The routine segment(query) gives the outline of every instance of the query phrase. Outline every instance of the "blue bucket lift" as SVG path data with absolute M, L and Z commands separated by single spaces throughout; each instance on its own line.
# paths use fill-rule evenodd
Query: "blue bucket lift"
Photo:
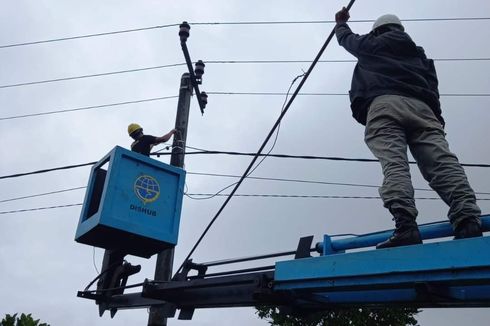
M 174 247 L 177 243 L 185 177 L 185 170 L 149 158 L 142 155 L 117 146 L 93 167 L 91 173 L 75 238 L 77 242 L 110 250 L 119 250 L 125 253 L 147 258 L 167 248 Z
M 90 291 L 79 291 L 77 296 L 105 303 L 99 311 L 160 306 L 165 308 L 165 318 L 173 317 L 179 308 L 179 319 L 191 319 L 195 309 L 266 305 L 282 307 L 286 313 L 304 315 L 321 311 L 348 308 L 361 308 L 410 307 L 425 308 L 490 307 L 490 236 L 453 240 L 453 231 L 449 221 L 419 225 L 424 244 L 373 250 L 371 248 L 391 235 L 393 230 L 340 238 L 327 235 L 312 248 L 313 236 L 301 238 L 296 250 L 278 253 L 201 263 L 196 263 L 189 259 L 184 264 L 182 270 L 169 282 L 145 280 L 139 293 L 108 295 L 104 292 Z M 210 273 L 208 269 L 227 265 L 243 263 L 292 255 L 295 259 L 288 259 L 269 265 Z M 490 215 L 482 215 L 483 232 L 490 232 Z M 319 256 L 310 256 L 315 251 Z

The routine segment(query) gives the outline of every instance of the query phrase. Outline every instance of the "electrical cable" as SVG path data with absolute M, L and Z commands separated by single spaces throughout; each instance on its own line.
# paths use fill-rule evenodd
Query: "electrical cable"
M 292 182 L 314 184 L 330 185 L 347 186 L 353 186 L 371 188 L 379 188 L 379 185 L 358 184 L 350 183 L 342 183 L 321 181 L 305 180 L 297 179 L 277 178 L 267 177 L 249 176 L 248 179 L 257 180 L 271 181 L 288 182 Z M 213 173 L 191 172 L 187 171 L 186 174 L 191 175 L 221 177 L 238 178 L 242 177 L 240 175 L 222 174 Z M 415 188 L 415 190 L 430 191 L 434 191 L 430 189 Z
M 58 38 L 35 41 L 16 43 L 0 45 L 0 49 L 42 44 L 49 43 L 72 40 L 97 37 L 136 32 L 173 27 L 177 27 L 181 23 L 170 24 L 153 26 L 121 30 L 74 36 L 62 37 Z M 211 26 L 224 25 L 280 25 L 303 24 L 333 24 L 336 22 L 332 20 L 311 20 L 309 21 L 248 21 L 226 22 L 190 22 L 191 25 L 196 26 L 203 26 L 207 25 Z M 451 17 L 447 18 L 431 18 L 401 19 L 401 21 L 408 22 L 430 22 L 453 21 L 477 21 L 490 20 L 490 17 Z M 349 23 L 371 23 L 376 20 L 371 19 L 366 19 L 362 20 L 349 20 Z
M 251 197 L 274 198 L 297 198 L 320 199 L 383 199 L 379 196 L 351 196 L 329 195 L 298 195 L 276 194 L 236 194 L 233 196 L 240 197 Z M 219 195 L 208 193 L 194 193 L 190 196 L 212 196 L 214 197 L 219 196 L 229 196 L 229 194 L 217 194 Z M 414 197 L 415 200 L 441 200 L 441 197 Z M 477 198 L 477 200 L 490 200 L 490 198 Z M 201 199 L 199 198 L 191 198 L 194 199 Z
M 271 154 L 269 154 L 268 157 L 281 158 L 316 160 L 328 160 L 337 161 L 360 162 L 380 162 L 376 159 L 354 158 L 323 156 L 301 155 Z M 53 171 L 64 170 L 75 168 L 88 166 L 96 164 L 97 162 L 93 162 L 71 165 L 64 166 L 28 172 L 0 176 L 0 180 L 3 179 L 13 178 L 51 172 Z M 257 153 L 234 152 L 228 151 L 221 151 L 204 150 L 197 152 L 186 152 L 185 155 L 222 155 L 245 156 L 253 156 Z M 459 163 L 465 167 L 472 167 L 489 168 L 490 164 L 476 163 Z M 151 155 L 159 156 L 164 155 L 170 155 L 170 153 L 152 153 Z M 409 164 L 417 164 L 413 161 L 410 161 Z M 262 156 L 266 154 L 258 154 L 258 156 Z
M 36 41 L 27 42 L 10 44 L 4 45 L 0 45 L 0 49 L 24 46 L 41 44 L 48 43 L 63 41 L 79 39 L 88 38 L 118 34 L 150 30 L 154 29 L 158 29 L 170 27 L 176 27 L 181 24 L 168 24 L 166 25 L 162 25 L 147 27 L 130 29 L 99 33 L 82 35 L 76 36 L 56 38 L 57 39 L 51 39 Z
M 0 180 L 2 179 L 13 178 L 31 175 L 40 174 L 41 174 L 54 171 L 71 169 L 81 167 L 89 166 L 93 165 L 97 163 L 97 161 L 93 162 L 85 163 L 80 164 L 70 165 L 52 168 L 33 171 L 29 172 L 19 173 L 7 175 L 0 176 Z
M 280 154 L 269 154 L 268 157 L 281 158 L 301 159 L 312 160 L 327 160 L 338 161 L 361 162 L 380 162 L 376 159 L 356 158 L 337 157 L 327 156 L 298 155 Z M 235 152 L 229 151 L 220 151 L 202 150 L 198 152 L 189 152 L 185 154 L 188 155 L 219 154 L 224 155 L 249 156 L 255 156 L 256 153 Z M 465 167 L 490 167 L 490 164 L 470 163 L 461 163 L 459 164 Z M 409 161 L 408 164 L 416 164 L 416 161 Z M 259 156 L 263 156 L 266 154 L 259 154 Z
M 274 198 L 293 198 L 316 199 L 383 199 L 379 196 L 361 196 L 327 195 L 306 195 L 284 194 L 236 194 L 233 196 L 240 197 L 251 197 Z M 201 193 L 194 193 L 188 195 L 195 196 L 213 196 L 209 198 L 212 198 L 218 196 L 229 196 L 229 194 L 223 194 Z M 441 200 L 441 197 L 415 197 L 414 200 Z M 485 201 L 490 200 L 490 198 L 477 198 L 477 200 Z M 200 198 L 191 198 L 192 199 L 202 199 Z M 209 199 L 208 197 L 204 199 Z
M 328 199 L 381 199 L 381 196 L 358 196 L 324 195 L 305 195 L 283 194 L 234 194 L 234 197 L 251 197 L 274 198 L 289 198 Z M 191 193 L 188 197 L 192 199 L 198 200 L 205 199 L 209 199 L 220 196 L 229 196 L 229 194 L 225 194 L 201 193 Z M 413 199 L 420 200 L 440 200 L 440 197 L 419 197 Z M 191 196 L 204 196 L 207 198 L 202 198 L 190 197 Z
M 354 187 L 369 188 L 373 188 L 377 189 L 381 186 L 377 185 L 352 183 L 331 182 L 323 181 L 306 180 L 296 179 L 279 178 L 263 177 L 249 176 L 248 179 L 257 180 L 273 181 L 286 182 L 300 183 L 315 184 L 327 185 L 342 186 Z M 193 172 L 187 172 L 187 174 L 192 175 L 214 176 L 223 177 L 228 177 L 239 178 L 242 177 L 238 175 L 220 174 L 205 173 Z M 419 191 L 434 192 L 434 189 L 424 188 L 414 188 L 415 191 Z M 475 194 L 480 195 L 490 195 L 490 192 L 475 192 Z
M 375 188 L 377 189 L 381 186 L 377 185 L 352 183 L 330 182 L 325 181 L 305 180 L 297 179 L 279 178 L 265 177 L 249 176 L 247 179 L 263 180 L 268 181 L 290 182 L 297 183 L 317 184 L 324 185 L 346 186 L 353 187 Z M 242 177 L 238 175 L 222 174 L 209 173 L 193 172 L 189 172 L 188 170 L 187 175 L 194 175 L 211 176 L 222 177 L 239 178 Z M 424 188 L 414 188 L 415 191 L 425 191 L 434 192 L 434 189 Z M 490 192 L 475 192 L 475 194 L 480 195 L 490 195 Z
M 200 243 L 211 227 L 220 215 L 244 180 L 267 144 L 285 115 L 288 111 L 294 100 L 311 73 L 323 53 L 333 37 L 335 33 L 335 29 L 333 29 L 309 68 L 304 75 L 294 92 L 267 136 L 240 179 L 225 200 L 219 209 L 196 242 L 178 269 L 176 273 L 177 274 L 181 271 L 185 264 L 192 255 Z M 346 8 L 349 10 L 356 0 L 350 0 L 350 1 Z
M 92 285 L 93 284 L 105 274 L 110 271 L 115 267 L 121 263 L 119 262 L 115 262 L 108 267 L 102 271 L 91 281 L 88 284 L 83 291 L 86 292 L 95 292 L 113 290 L 111 289 L 103 289 L 88 291 L 88 290 Z M 123 260 L 123 262 L 128 262 L 125 260 Z M 95 269 L 97 270 L 97 266 Z M 95 246 L 94 249 L 95 251 Z
M 248 175 L 247 177 L 250 176 L 267 157 L 272 151 L 274 148 L 278 139 L 278 138 L 280 131 L 281 123 L 278 124 L 278 125 L 273 143 L 270 149 L 267 153 L 262 159 L 251 171 Z M 286 104 L 290 94 L 291 89 L 295 83 L 298 79 L 304 77 L 306 73 L 304 71 L 302 75 L 298 75 L 294 78 L 290 84 L 286 93 L 284 101 L 280 111 L 280 115 L 284 111 L 285 107 Z
M 250 176 L 263 162 L 272 151 L 274 148 L 276 144 L 280 130 L 280 125 L 279 123 L 276 133 L 275 138 L 271 147 L 267 153 L 262 158 L 260 162 L 256 164 L 254 168 L 250 171 L 246 177 L 250 177 Z M 286 95 L 283 104 L 281 108 L 281 113 L 283 112 L 289 96 L 290 91 L 293 86 L 298 79 L 304 76 L 305 73 L 302 74 L 297 76 L 292 80 L 286 93 Z M 183 194 L 192 199 L 210 199 L 219 194 L 225 190 L 235 185 L 237 183 L 233 183 L 223 188 L 214 194 L 205 198 L 195 198 L 189 195 L 187 191 Z
M 247 198 L 245 197 L 264 198 L 284 198 L 289 199 L 293 198 L 300 199 L 361 199 L 371 200 L 375 199 L 378 200 L 382 198 L 379 196 L 371 196 L 327 195 L 308 195 L 286 194 L 235 194 L 232 196 Z M 82 203 L 75 203 L 73 204 L 69 204 L 54 206 L 30 208 L 28 209 L 22 209 L 6 211 L 0 211 L 0 215 L 5 215 L 10 214 L 53 209 L 81 206 L 84 204 Z M 198 193 L 192 193 L 187 196 L 192 199 L 198 200 L 202 199 L 193 196 L 206 196 L 211 198 L 204 198 L 208 199 L 220 196 L 225 197 L 231 196 L 228 194 L 199 193 Z M 438 197 L 414 197 L 414 200 L 442 200 Z M 490 201 L 490 198 L 477 198 L 477 201 Z
M 178 96 L 163 96 L 161 97 L 151 98 L 121 102 L 106 104 L 83 107 L 57 110 L 28 114 L 4 117 L 0 117 L 0 121 L 40 116 L 64 113 L 78 111 L 96 109 L 142 103 L 178 98 Z M 253 96 L 284 96 L 288 93 L 280 92 L 239 92 L 217 91 L 210 91 L 206 93 L 210 95 Z M 490 93 L 481 93 L 477 94 L 465 93 L 441 93 L 440 97 L 490 97 Z M 299 93 L 295 96 L 348 96 L 348 93 Z
M 333 182 L 310 180 L 279 178 L 266 177 L 248 176 L 246 179 L 267 181 L 286 182 L 298 183 L 313 184 L 323 185 L 346 186 L 350 187 L 371 188 L 377 189 L 381 186 L 377 185 L 367 184 L 349 183 Z M 36 197 L 66 192 L 73 191 L 81 189 L 85 189 L 88 187 L 76 187 L 54 191 L 45 193 L 22 196 L 23 197 L 17 197 L 4 200 L 0 200 L 0 203 L 24 199 L 34 198 Z M 215 177 L 238 178 L 242 177 L 240 175 L 220 174 L 215 173 L 211 173 L 193 172 L 187 171 L 186 174 L 189 175 L 193 175 Z M 414 188 L 415 191 L 435 192 L 433 189 L 425 188 Z M 475 195 L 490 195 L 490 192 L 475 192 Z M 185 184 L 185 190 L 184 194 L 188 193 L 187 184 Z M 202 200 L 204 198 L 194 198 L 188 197 L 192 199 Z M 203 195 L 201 194 L 190 194 L 189 196 Z
M 47 210 L 61 208 L 73 207 L 77 206 L 81 206 L 84 204 L 82 203 L 78 203 L 74 204 L 69 204 L 54 206 L 45 207 L 41 207 L 25 209 L 14 210 L 6 211 L 0 211 L 0 215 L 10 214 L 17 213 L 33 211 Z
M 87 188 L 84 186 L 80 186 L 82 187 L 76 187 L 60 190 L 48 192 L 37 194 L 30 195 L 19 197 L 12 198 L 0 200 L 0 203 L 2 203 L 19 200 L 32 198 L 49 195 L 54 194 L 62 193 L 77 190 L 83 189 Z
M 205 93 L 209 95 L 234 95 L 257 96 L 283 96 L 287 93 L 277 92 L 240 92 L 218 91 L 210 91 Z M 443 97 L 489 97 L 490 93 L 441 93 L 440 96 Z M 312 92 L 308 93 L 302 93 L 296 94 L 302 96 L 346 96 L 349 94 L 347 93 L 333 92 L 329 93 L 323 92 Z
M 140 68 L 108 72 L 93 74 L 84 75 L 59 78 L 51 79 L 36 81 L 27 82 L 12 84 L 0 85 L 0 89 L 17 87 L 49 83 L 64 81 L 74 80 L 88 78 L 99 77 L 120 74 L 138 72 L 146 71 L 151 70 L 175 67 L 186 65 L 185 63 L 177 63 L 175 64 L 170 64 L 157 66 Z
M 277 25 L 300 24 L 334 24 L 337 22 L 334 20 L 312 20 L 310 21 L 256 21 L 224 22 L 206 22 L 202 23 L 196 22 L 189 23 L 192 25 L 198 26 L 199 25 Z M 490 17 L 454 17 L 452 18 L 415 18 L 399 19 L 403 22 L 426 22 L 430 21 L 434 22 L 449 21 L 473 21 L 490 20 Z M 365 19 L 353 20 L 349 19 L 349 23 L 371 23 L 375 22 L 375 19 Z
M 183 66 L 187 63 L 173 63 L 175 64 L 170 64 L 155 66 L 138 68 L 91 74 L 58 78 L 35 81 L 17 83 L 0 85 L 0 89 L 34 85 L 82 79 L 88 78 L 101 77 L 120 74 L 146 71 Z M 285 64 L 304 63 L 308 63 L 311 61 L 303 60 L 209 60 L 204 63 L 207 64 Z M 432 60 L 442 62 L 473 61 L 490 61 L 490 58 L 432 58 Z M 340 59 L 336 60 L 319 60 L 318 63 L 354 63 L 358 61 L 354 59 Z
M 77 111 L 86 110 L 105 108 L 110 107 L 141 103 L 157 101 L 171 99 L 178 98 L 178 96 L 162 96 L 164 97 L 149 98 L 145 99 L 128 101 L 99 105 L 90 106 L 68 109 L 56 110 L 52 111 L 36 113 L 6 117 L 0 117 L 0 121 L 3 120 L 9 120 L 30 117 L 48 115 Z
M 100 275 L 100 273 L 96 265 L 95 251 L 96 247 L 94 245 L 93 250 L 93 257 L 92 255 L 93 260 L 92 258 L 93 265 L 97 274 Z
M 309 63 L 312 61 L 304 60 L 206 60 L 204 64 L 280 64 L 303 63 Z M 490 61 L 490 58 L 486 57 L 482 57 L 478 58 L 430 58 L 434 61 L 448 62 L 459 61 Z M 358 61 L 355 59 L 332 59 L 328 60 L 319 60 L 318 63 L 355 63 Z
M 236 185 L 236 183 L 232 183 L 217 191 L 212 194 L 208 194 L 205 198 L 197 198 L 193 197 L 193 195 L 188 193 L 187 190 L 184 193 L 185 196 L 191 199 L 196 200 L 204 200 L 211 199 L 217 196 L 220 196 L 222 192 L 226 190 L 235 185 Z

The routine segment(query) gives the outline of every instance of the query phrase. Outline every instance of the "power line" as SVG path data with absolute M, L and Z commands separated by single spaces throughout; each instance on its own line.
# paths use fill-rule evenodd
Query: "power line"
M 21 115 L 5 117 L 0 117 L 0 121 L 4 120 L 8 120 L 24 118 L 38 116 L 49 115 L 63 113 L 78 111 L 104 108 L 134 104 L 151 102 L 164 100 L 178 98 L 178 96 L 166 96 L 162 97 L 151 98 L 121 102 L 106 104 L 90 106 L 82 107 L 67 109 L 56 110 L 44 112 L 36 113 Z
M 0 89 L 34 85 L 82 79 L 88 78 L 101 77 L 120 74 L 131 73 L 176 67 L 187 65 L 184 63 L 173 63 L 175 64 L 170 64 L 138 68 L 114 71 L 83 75 L 65 77 L 50 79 L 17 83 L 0 85 Z M 306 60 L 210 60 L 205 62 L 207 64 L 281 64 L 310 63 Z M 490 61 L 490 58 L 433 58 L 434 61 L 447 62 L 476 61 Z M 358 60 L 348 59 L 340 59 L 336 60 L 319 60 L 319 63 L 354 63 Z
M 206 60 L 204 64 L 280 64 L 303 63 L 308 63 L 311 61 L 305 60 Z M 474 58 L 431 58 L 432 60 L 437 61 L 445 62 L 462 61 L 489 61 L 490 58 L 486 57 L 476 57 Z M 355 59 L 331 59 L 327 60 L 319 60 L 318 63 L 355 63 L 358 61 Z
M 0 117 L 0 121 L 17 119 L 40 116 L 65 113 L 70 112 L 86 110 L 97 109 L 119 106 L 142 103 L 158 101 L 178 98 L 178 96 L 163 96 L 161 97 L 151 98 L 121 102 L 106 104 L 82 107 L 68 109 L 64 109 L 28 114 L 4 117 Z M 217 91 L 210 91 L 206 93 L 210 95 L 253 96 L 284 96 L 288 93 L 280 92 L 239 92 Z M 440 97 L 490 97 L 490 93 L 481 93 L 477 94 L 465 93 L 458 93 L 448 94 L 441 93 Z M 348 93 L 298 93 L 297 96 L 348 96 Z
M 380 162 L 376 159 L 356 158 L 352 158 L 329 156 L 298 155 L 280 154 L 268 154 L 267 156 L 271 157 L 280 158 L 302 159 L 311 160 L 329 160 L 338 161 L 361 162 Z M 220 151 L 203 150 L 196 152 L 192 152 L 186 153 L 186 155 L 205 154 L 217 154 L 226 155 L 247 156 L 251 156 L 258 155 L 255 153 L 238 152 L 228 151 Z M 490 164 L 470 163 L 459 163 L 463 166 L 468 167 L 490 167 Z M 409 161 L 409 164 L 416 164 L 416 161 Z M 257 156 L 263 156 L 266 154 L 260 154 Z M 155 154 L 158 156 L 159 154 Z
M 84 205 L 82 203 L 78 203 L 76 204 L 70 204 L 54 206 L 44 207 L 31 208 L 27 209 L 23 209 L 7 211 L 0 211 L 0 215 L 10 214 L 17 213 L 33 211 L 47 210 L 60 208 L 64 208 L 78 206 Z
M 251 197 L 274 198 L 293 198 L 316 199 L 381 199 L 381 196 L 355 196 L 333 195 L 308 195 L 286 194 L 236 194 L 233 196 L 242 197 Z M 203 198 L 191 198 L 194 196 L 215 197 L 220 196 L 222 197 L 229 196 L 229 194 L 198 193 L 191 193 L 185 195 L 192 199 L 201 199 Z M 414 200 L 441 200 L 441 197 L 415 197 Z M 490 200 L 490 198 L 477 198 L 477 200 Z M 204 198 L 205 199 L 209 198 Z
M 341 183 L 320 181 L 316 181 L 293 179 L 277 178 L 259 177 L 249 176 L 248 179 L 270 181 L 295 182 L 300 183 L 315 184 L 328 185 L 345 186 L 360 187 L 375 188 L 379 188 L 379 186 L 373 185 L 360 184 L 348 183 Z M 0 203 L 2 203 L 20 200 L 61 193 L 73 191 L 88 188 L 85 186 L 81 187 L 76 187 L 54 191 L 37 194 L 28 195 L 1 200 L 0 199 Z M 191 172 L 187 171 L 186 174 L 189 175 L 210 176 L 213 177 L 225 177 L 240 178 L 241 176 L 236 175 L 207 173 Z M 416 188 L 413 190 L 428 191 L 434 191 L 431 189 L 422 189 Z M 486 194 L 490 195 L 490 193 L 479 193 L 475 192 L 475 194 Z M 204 195 L 202 194 L 193 194 L 196 195 Z
M 284 198 L 289 199 L 293 198 L 300 199 L 358 199 L 371 200 L 375 199 L 378 200 L 382 198 L 378 196 L 355 196 L 333 195 L 308 195 L 286 194 L 234 194 L 234 197 L 240 197 L 247 198 L 245 197 L 266 198 Z M 46 210 L 82 206 L 84 203 L 76 203 L 72 204 L 69 204 L 53 206 L 41 207 L 4 211 L 0 211 L 0 215 Z M 224 197 L 231 195 L 229 194 L 196 193 L 185 194 L 191 199 L 198 200 L 209 199 L 211 198 L 197 198 L 194 196 L 200 196 L 215 197 L 219 196 Z M 442 200 L 438 197 L 415 197 L 414 200 Z M 478 201 L 490 201 L 490 198 L 477 198 Z
M 0 203 L 2 203 L 14 201 L 19 200 L 32 198 L 44 196 L 61 193 L 73 191 L 87 188 L 84 186 L 82 187 L 76 187 L 60 190 L 48 192 L 37 194 L 30 195 L 19 197 L 12 198 L 1 200 L 0 199 Z
M 0 181 L 1 179 L 14 178 L 24 176 L 39 174 L 55 171 L 60 170 L 65 170 L 70 169 L 87 166 L 93 165 L 97 163 L 98 162 L 90 162 L 88 163 L 84 163 L 72 165 L 63 166 L 59 167 L 45 169 L 28 172 L 20 173 L 13 174 L 0 176 Z
M 375 159 L 357 158 L 352 158 L 329 156 L 296 155 L 280 154 L 272 154 L 268 154 L 268 157 L 297 159 L 316 160 L 348 161 L 349 162 L 379 162 Z M 93 165 L 98 162 L 88 162 L 90 163 L 85 163 L 58 167 L 40 170 L 13 174 L 0 176 L 0 180 L 5 179 L 44 173 L 60 170 L 63 170 L 81 167 Z M 255 153 L 224 151 L 201 150 L 194 152 L 186 152 L 185 155 L 222 155 L 245 156 L 253 156 L 257 154 Z M 462 166 L 469 167 L 481 167 L 486 168 L 490 167 L 490 164 L 474 163 L 461 163 Z M 171 155 L 170 153 L 153 153 L 150 155 L 161 156 Z M 417 164 L 414 161 L 410 161 L 409 164 Z M 257 156 L 263 156 L 266 154 L 260 154 Z
M 305 180 L 294 179 L 276 178 L 264 177 L 248 176 L 247 179 L 270 181 L 292 182 L 312 184 L 330 185 L 343 186 L 362 187 L 373 188 L 380 188 L 376 185 L 357 184 L 351 183 L 342 183 L 321 181 Z M 75 187 L 54 191 L 37 194 L 28 195 L 1 200 L 0 199 L 0 203 L 32 198 L 49 195 L 73 191 L 88 188 L 85 186 L 80 187 Z M 186 174 L 191 175 L 218 177 L 239 178 L 242 177 L 238 175 L 222 174 L 210 173 L 192 172 L 187 171 Z M 416 188 L 413 190 L 428 191 L 434 191 L 431 189 L 424 189 Z M 208 196 L 208 194 L 187 194 L 189 195 L 204 196 Z M 490 195 L 490 193 L 474 193 L 477 194 L 486 194 Z M 219 196 L 223 196 L 223 194 L 219 194 Z
M 214 197 L 231 187 L 237 185 L 244 179 L 251 176 L 256 169 L 260 166 L 272 151 L 276 144 L 279 135 L 280 129 L 280 123 L 276 125 L 275 133 L 275 137 L 270 148 L 266 154 L 264 155 L 261 154 L 262 159 L 255 165 L 255 161 L 258 156 L 254 155 L 253 163 L 249 167 L 246 174 L 240 177 L 238 182 L 232 183 L 216 192 L 215 194 L 204 199 L 209 199 Z M 304 77 L 306 73 L 297 76 L 292 80 L 288 89 L 286 93 L 286 96 L 283 103 L 281 108 L 280 115 L 281 116 L 287 104 L 289 95 L 292 87 L 298 79 Z M 189 194 L 185 192 L 184 195 L 189 196 L 189 198 L 193 198 Z M 195 149 L 200 150 L 200 149 L 188 146 L 187 148 Z M 237 190 L 235 188 L 233 191 Z
M 380 186 L 374 185 L 365 184 L 343 183 L 332 182 L 309 180 L 294 179 L 282 178 L 262 177 L 254 176 L 250 176 L 246 179 L 261 180 L 268 181 L 291 182 L 313 184 L 327 185 L 350 186 L 362 187 L 373 188 L 377 188 Z M 186 172 L 186 174 L 191 175 L 206 176 L 217 177 L 240 178 L 240 175 L 222 174 L 213 173 L 191 172 Z M 429 191 L 433 191 L 430 189 L 418 189 L 416 190 Z
M 197 150 L 202 152 L 193 152 L 196 154 L 200 153 L 217 154 L 240 155 L 256 156 L 256 153 L 250 153 L 228 152 L 214 152 L 208 151 L 204 149 L 188 146 L 186 148 Z M 272 149 L 266 154 L 260 154 L 259 156 L 263 157 L 262 161 L 258 163 L 252 171 L 245 177 L 248 178 L 254 178 L 249 176 L 262 162 L 265 158 L 269 156 L 274 157 L 288 158 L 292 158 L 291 156 L 282 154 L 270 154 Z M 212 195 L 208 196 L 205 198 L 192 198 L 195 199 L 210 199 L 221 194 L 224 191 L 235 185 L 237 183 L 232 183 L 223 188 L 216 192 Z M 357 161 L 370 162 L 379 162 L 374 159 L 353 159 Z M 308 159 L 315 159 L 319 158 L 318 156 L 312 157 L 308 157 L 304 156 L 301 158 Z M 434 191 L 431 189 L 415 189 L 413 190 L 430 191 Z M 366 185 L 362 186 L 376 188 L 380 186 Z M 159 151 L 155 153 L 152 153 L 152 155 L 159 155 Z M 330 159 L 337 160 L 337 158 L 333 157 L 329 157 Z M 416 164 L 416 162 L 410 162 L 409 160 L 409 164 Z M 189 197 L 189 194 L 185 192 L 184 194 Z M 276 139 L 273 143 L 275 144 Z M 191 152 L 187 154 L 192 154 Z M 240 178 L 242 176 L 237 176 Z M 277 140 L 277 134 L 276 137 Z
M 311 20 L 309 21 L 256 21 L 224 22 L 209 22 L 201 23 L 195 22 L 189 24 L 193 25 L 258 25 L 277 25 L 300 24 L 336 24 L 336 20 Z M 430 22 L 453 21 L 473 21 L 490 20 L 490 17 L 454 17 L 450 18 L 413 18 L 400 19 L 401 21 L 406 22 Z M 348 23 L 372 23 L 376 20 L 372 19 L 365 19 L 353 20 L 349 19 Z
M 374 188 L 376 189 L 380 187 L 379 185 L 352 183 L 333 182 L 317 180 L 309 180 L 299 179 L 283 178 L 248 176 L 247 179 L 265 181 L 287 182 L 308 184 L 325 185 L 342 186 L 364 188 Z M 59 190 L 37 194 L 28 195 L 1 200 L 0 203 L 32 198 L 49 195 L 79 190 L 88 188 L 85 185 L 80 187 L 75 187 Z M 189 175 L 205 176 L 210 177 L 233 178 L 240 178 L 240 175 L 209 173 L 187 171 L 186 174 Z M 415 191 L 435 192 L 433 189 L 425 188 L 414 188 Z M 476 195 L 490 195 L 490 192 L 475 192 Z M 189 194 L 192 195 L 197 195 L 208 196 L 208 194 Z M 219 195 L 223 197 L 223 194 Z
M 0 49 L 24 46 L 41 44 L 48 43 L 63 41 L 79 39 L 96 37 L 127 33 L 157 29 L 172 27 L 176 27 L 180 24 L 168 24 L 166 25 L 162 25 L 147 27 L 130 29 L 99 33 L 74 36 L 43 40 L 27 42 L 10 44 L 4 45 L 0 45 Z
M 266 181 L 287 182 L 302 183 L 309 184 L 326 185 L 343 186 L 356 187 L 375 188 L 379 188 L 379 185 L 360 184 L 352 183 L 329 182 L 325 181 L 309 180 L 278 178 L 266 177 L 248 176 L 247 179 Z M 20 200 L 61 193 L 73 191 L 88 188 L 85 186 L 80 187 L 75 187 L 59 190 L 37 194 L 27 195 L 1 200 L 0 199 L 0 203 L 2 203 Z M 189 175 L 193 175 L 213 177 L 240 178 L 240 175 L 220 174 L 215 173 L 211 173 L 193 172 L 187 171 L 186 174 Z M 414 190 L 419 191 L 429 191 L 433 192 L 433 189 L 421 188 L 414 188 Z M 477 194 L 490 195 L 490 193 L 484 192 L 474 192 Z M 196 195 L 202 195 L 200 194 L 193 194 Z
M 156 66 L 131 69 L 100 73 L 75 76 L 66 77 L 51 79 L 37 81 L 25 82 L 21 83 L 0 85 L 0 89 L 17 87 L 49 83 L 65 81 L 81 79 L 114 75 L 128 73 L 140 72 L 145 71 L 175 67 L 186 65 L 186 63 L 174 63 L 176 64 L 171 64 Z
M 352 183 L 332 182 L 316 180 L 293 179 L 289 178 L 280 178 L 266 177 L 250 176 L 246 179 L 258 180 L 271 181 L 286 182 L 299 183 L 314 184 L 323 185 L 346 186 L 350 187 L 373 188 L 379 188 L 379 185 L 366 184 Z M 240 178 L 240 175 L 222 174 L 211 173 L 191 172 L 187 171 L 186 174 L 191 175 L 200 175 L 204 176 L 219 177 Z M 426 188 L 414 188 L 415 191 L 428 191 L 433 192 L 434 190 Z M 482 195 L 490 195 L 490 192 L 475 192 L 475 194 Z
M 43 44 L 64 41 L 80 39 L 97 37 L 128 33 L 138 32 L 179 26 L 179 23 L 172 23 L 174 24 L 169 24 L 121 30 L 74 36 L 63 37 L 36 41 L 24 42 L 0 45 L 0 49 Z M 335 24 L 335 20 L 311 20 L 307 21 L 248 21 L 226 22 L 191 22 L 190 25 L 197 26 L 238 25 L 283 25 L 306 24 Z M 408 22 L 431 22 L 454 21 L 479 21 L 490 20 L 490 17 L 452 17 L 448 18 L 435 18 L 401 19 L 401 21 Z M 349 20 L 349 23 L 371 23 L 375 21 L 372 19 L 366 19 L 362 20 Z
M 218 91 L 210 91 L 206 93 L 209 95 L 235 95 L 258 96 L 283 96 L 287 93 L 279 92 L 240 92 Z M 440 96 L 443 97 L 489 97 L 490 93 L 441 93 Z M 326 93 L 322 92 L 320 93 L 300 93 L 297 95 L 308 96 L 347 96 L 349 93 Z

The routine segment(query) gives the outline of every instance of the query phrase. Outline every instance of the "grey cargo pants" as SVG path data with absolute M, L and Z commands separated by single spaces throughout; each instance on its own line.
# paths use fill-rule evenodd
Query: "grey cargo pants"
M 463 220 L 470 217 L 479 217 L 482 213 L 476 202 L 475 194 L 469 184 L 465 173 L 454 154 L 450 152 L 443 128 L 430 107 L 420 100 L 412 98 L 394 95 L 384 95 L 376 98 L 369 107 L 365 132 L 365 142 L 374 155 L 378 158 L 381 164 L 384 177 L 383 183 L 379 190 L 385 206 L 392 214 L 396 212 L 415 219 L 418 213 L 415 204 L 413 187 L 411 181 L 407 153 L 408 146 L 423 176 L 449 207 L 448 217 L 454 228 Z

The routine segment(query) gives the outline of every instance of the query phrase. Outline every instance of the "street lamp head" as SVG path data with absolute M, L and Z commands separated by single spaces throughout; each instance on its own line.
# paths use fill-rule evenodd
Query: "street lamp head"
M 190 33 L 189 34 L 190 29 L 190 25 L 185 21 L 183 23 L 179 25 L 179 34 L 181 42 L 186 42 L 188 37 L 189 37 Z

